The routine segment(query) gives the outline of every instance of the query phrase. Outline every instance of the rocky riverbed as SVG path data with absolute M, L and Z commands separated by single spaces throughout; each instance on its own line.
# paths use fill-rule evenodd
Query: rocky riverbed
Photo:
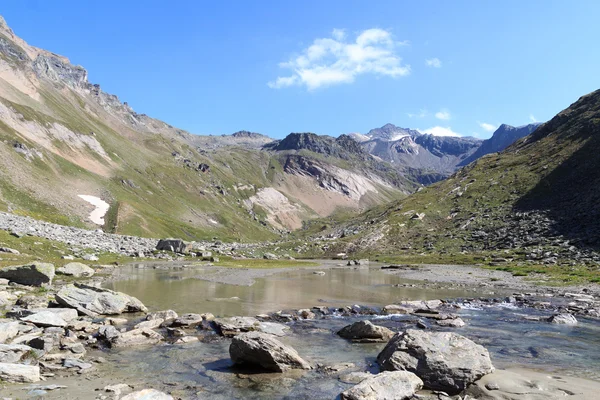
M 557 334 L 571 336 L 563 327 L 581 329 L 569 340 L 592 341 L 600 326 L 596 319 L 600 304 L 597 293 L 587 290 L 574 293 L 548 288 L 496 298 L 470 298 L 451 300 L 401 301 L 383 306 L 311 307 L 243 317 L 220 318 L 207 312 L 180 314 L 172 310 L 149 310 L 137 299 L 125 294 L 101 288 L 100 284 L 113 274 L 114 267 L 89 267 L 75 263 L 57 270 L 46 264 L 36 264 L 12 269 L 0 283 L 0 294 L 7 317 L 0 322 L 0 376 L 7 382 L 0 392 L 4 397 L 87 398 L 142 398 L 143 394 L 126 394 L 151 388 L 158 390 L 157 398 L 326 398 L 366 399 L 384 397 L 390 388 L 402 398 L 410 398 L 415 393 L 422 398 L 551 398 L 571 393 L 578 398 L 590 398 L 599 387 L 598 382 L 571 378 L 572 374 L 600 379 L 600 366 L 593 364 L 594 351 L 574 364 L 565 353 L 555 354 L 535 345 L 522 348 L 513 343 L 498 346 L 496 337 L 505 335 L 498 326 L 518 326 L 530 332 L 540 332 L 539 339 L 551 345 Z M 560 367 L 550 376 L 529 370 L 516 376 L 514 372 L 494 369 L 527 365 L 532 369 L 544 367 L 545 360 Z M 465 357 L 465 351 L 435 356 L 448 347 L 473 348 L 472 356 Z M 459 358 L 442 367 L 435 357 Z M 410 367 L 430 361 L 437 370 Z M 581 352 L 579 345 L 570 344 L 568 352 Z M 446 268 L 440 268 L 440 275 L 447 275 Z

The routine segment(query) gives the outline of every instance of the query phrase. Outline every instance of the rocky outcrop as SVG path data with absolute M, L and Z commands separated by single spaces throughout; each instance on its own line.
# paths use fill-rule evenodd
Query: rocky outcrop
M 161 239 L 156 246 L 156 250 L 168 251 L 176 253 L 185 254 L 189 253 L 192 248 L 191 244 L 184 241 L 180 239 Z
M 391 372 L 384 372 L 369 378 L 363 380 L 353 387 L 343 392 L 340 396 L 341 400 L 403 400 L 412 398 L 416 391 L 420 390 L 423 386 L 423 381 L 413 373 L 405 371 L 395 371 Z
M 107 315 L 114 315 L 126 312 L 147 312 L 147 308 L 137 299 L 126 294 L 109 290 L 81 284 L 71 284 L 63 287 L 55 296 L 58 303 L 64 306 L 74 308 L 82 314 L 90 316 Z
M 49 263 L 35 262 L 30 264 L 10 267 L 0 269 L 0 278 L 8 279 L 9 281 L 24 285 L 35 286 L 49 285 L 51 284 L 55 274 L 55 269 L 53 265 Z
M 91 277 L 94 275 L 95 271 L 91 268 L 85 264 L 76 262 L 72 262 L 67 264 L 59 268 L 55 271 L 59 274 L 76 277 L 76 278 L 85 277 Z
M 231 359 L 235 364 L 240 364 L 260 367 L 270 371 L 279 372 L 283 372 L 290 369 L 311 369 L 310 364 L 300 357 L 298 353 L 292 348 L 283 344 L 272 335 L 256 332 L 249 332 L 240 334 L 234 337 L 230 346 L 229 351 Z
M 505 124 L 500 125 L 497 130 L 493 133 L 492 137 L 483 141 L 478 149 L 472 154 L 461 162 L 458 166 L 464 166 L 488 154 L 502 151 L 503 150 L 518 140 L 534 132 L 542 123 L 533 123 L 526 125 L 516 127 Z
M 338 335 L 346 339 L 352 340 L 354 342 L 364 343 L 381 342 L 387 342 L 394 336 L 394 332 L 385 327 L 375 325 L 369 321 L 359 321 L 343 328 L 337 332 Z
M 458 334 L 447 332 L 431 332 L 415 330 L 409 330 L 403 333 L 399 333 L 394 336 L 378 356 L 377 360 L 382 369 L 387 371 L 402 370 L 413 372 L 422 379 L 426 388 L 443 391 L 454 394 L 463 390 L 471 383 L 494 370 L 487 349 Z

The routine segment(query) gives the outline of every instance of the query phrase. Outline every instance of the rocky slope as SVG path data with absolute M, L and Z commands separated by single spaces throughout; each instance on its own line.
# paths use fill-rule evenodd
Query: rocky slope
M 478 254 L 489 252 L 508 251 L 506 257 L 537 265 L 572 265 L 571 274 L 575 277 L 598 269 L 600 258 L 596 252 L 600 246 L 600 208 L 598 156 L 600 149 L 600 90 L 583 97 L 532 133 L 500 153 L 487 155 L 457 172 L 446 180 L 430 186 L 403 200 L 367 212 L 358 220 L 331 233 L 330 237 L 337 238 L 348 236 L 335 245 L 329 244 L 331 251 L 428 254 Z
M 326 155 L 308 149 L 293 155 L 281 149 L 262 150 L 272 139 L 256 133 L 244 131 L 222 136 L 202 136 L 194 135 L 135 111 L 127 103 L 87 81 L 87 71 L 82 67 L 71 64 L 67 58 L 29 45 L 19 37 L 0 18 L 0 210 L 26 215 L 61 224 L 94 227 L 88 217 L 93 208 L 78 195 L 96 196 L 110 205 L 103 229 L 115 233 L 154 237 L 173 236 L 196 239 L 217 237 L 232 240 L 257 240 L 274 238 L 283 230 L 298 228 L 308 219 L 348 210 L 359 210 L 401 197 L 416 187 L 379 162 L 356 169 L 355 158 L 343 158 L 348 152 Z
M 492 137 L 483 141 L 478 149 L 458 165 L 460 166 L 465 166 L 483 156 L 495 152 L 500 152 L 518 140 L 534 132 L 542 123 L 534 123 L 517 127 L 503 124 L 493 133 Z

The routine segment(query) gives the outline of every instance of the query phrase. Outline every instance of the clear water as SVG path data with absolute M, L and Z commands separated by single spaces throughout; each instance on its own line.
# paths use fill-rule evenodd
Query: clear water
M 172 393 L 175 398 L 194 399 L 332 399 L 352 385 L 341 382 L 339 376 L 352 371 L 377 371 L 375 359 L 385 344 L 353 344 L 338 337 L 335 332 L 360 318 L 330 317 L 322 320 L 289 323 L 291 330 L 281 341 L 295 348 L 301 356 L 313 364 L 331 365 L 350 362 L 356 366 L 342 372 L 328 374 L 317 371 L 294 371 L 282 374 L 267 374 L 237 369 L 232 366 L 228 352 L 230 340 L 206 331 L 197 331 L 203 341 L 182 345 L 163 344 L 150 347 L 105 351 L 102 355 L 110 361 L 97 366 L 98 373 L 64 381 L 70 388 L 46 393 L 45 399 L 94 399 L 98 393 L 93 390 L 111 383 L 130 383 L 138 388 L 152 387 Z M 208 282 L 197 278 L 199 270 L 138 269 L 133 267 L 127 271 L 128 279 L 110 283 L 109 287 L 138 297 L 152 310 L 172 308 L 178 312 L 211 312 L 217 315 L 249 315 L 282 309 L 304 308 L 316 305 L 334 306 L 355 304 L 384 305 L 403 299 L 424 299 L 474 297 L 478 291 L 406 289 L 391 286 L 403 282 L 399 277 L 374 269 L 330 269 L 325 276 L 314 275 L 311 271 L 290 271 L 260 279 L 252 286 L 238 286 Z M 431 323 L 431 329 L 455 331 L 487 347 L 496 368 L 522 367 L 543 370 L 554 374 L 569 375 L 600 380 L 600 321 L 581 318 L 578 326 L 564 326 L 525 320 L 524 316 L 549 316 L 543 311 L 497 305 L 483 308 L 463 308 L 456 311 L 467 324 L 462 328 L 440 328 Z M 415 327 L 416 317 L 400 315 L 365 318 L 398 331 Z M 0 392 L 4 396 L 31 398 L 23 389 L 12 389 Z M 93 357 L 97 351 L 87 355 Z
M 329 306 L 342 306 L 355 304 L 382 306 L 403 300 L 424 300 L 446 298 L 467 297 L 485 293 L 451 289 L 443 290 L 397 287 L 392 285 L 409 282 L 395 275 L 388 274 L 377 268 L 336 268 L 326 269 L 324 276 L 314 274 L 312 270 L 292 270 L 257 279 L 252 286 L 242 286 L 211 282 L 201 279 L 202 275 L 210 275 L 210 268 L 161 269 L 145 268 L 141 269 L 134 265 L 127 267 L 122 273 L 127 279 L 106 283 L 106 287 L 129 294 L 138 298 L 149 308 L 155 310 L 170 308 L 180 313 L 189 312 L 199 313 L 210 312 L 218 316 L 248 316 L 285 309 L 299 309 L 318 305 Z

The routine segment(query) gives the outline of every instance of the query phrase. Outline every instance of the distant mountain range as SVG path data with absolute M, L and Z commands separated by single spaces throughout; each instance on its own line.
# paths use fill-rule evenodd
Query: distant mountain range
M 365 134 L 342 135 L 337 138 L 311 133 L 293 133 L 279 141 L 259 133 L 244 131 L 218 136 L 195 135 L 133 110 L 127 103 L 88 81 L 88 73 L 83 67 L 74 65 L 65 57 L 31 46 L 17 36 L 0 16 L 0 211 L 14 212 L 69 225 L 94 226 L 89 220 L 90 206 L 78 195 L 94 195 L 111 204 L 102 229 L 118 233 L 145 236 L 177 236 L 191 239 L 213 237 L 260 240 L 277 237 L 282 231 L 296 229 L 310 219 L 357 212 L 401 198 L 417 190 L 421 184 L 430 184 L 446 177 L 483 147 L 482 141 L 472 138 L 438 137 L 388 124 Z M 498 150 L 495 138 L 495 142 L 485 152 Z M 517 136 L 512 134 L 501 143 L 507 143 Z
M 468 257 L 469 254 L 496 254 L 501 260 L 510 259 L 514 265 L 543 266 L 530 269 L 536 271 L 558 265 L 571 274 L 563 283 L 593 272 L 596 280 L 600 261 L 600 228 L 600 89 L 580 98 L 570 106 L 545 123 L 518 127 L 503 125 L 470 156 L 481 157 L 444 180 L 382 208 L 367 212 L 345 226 L 337 226 L 333 232 L 324 232 L 329 238 L 340 237 L 339 245 L 329 244 L 332 251 L 343 252 L 349 249 L 357 253 L 397 254 L 399 248 L 419 255 L 434 254 L 450 254 Z M 495 155 L 482 156 L 488 152 L 498 150 L 516 139 L 514 143 Z
M 422 184 L 429 184 L 442 179 L 453 173 L 460 167 L 466 165 L 484 155 L 502 150 L 517 140 L 533 132 L 540 124 L 532 124 L 516 128 L 503 124 L 496 130 L 491 138 L 484 141 L 471 137 L 436 136 L 429 134 L 424 134 L 416 130 L 398 127 L 392 124 L 387 124 L 380 128 L 372 129 L 366 135 L 355 133 L 350 134 L 368 153 L 392 164 L 399 170 L 412 177 Z

